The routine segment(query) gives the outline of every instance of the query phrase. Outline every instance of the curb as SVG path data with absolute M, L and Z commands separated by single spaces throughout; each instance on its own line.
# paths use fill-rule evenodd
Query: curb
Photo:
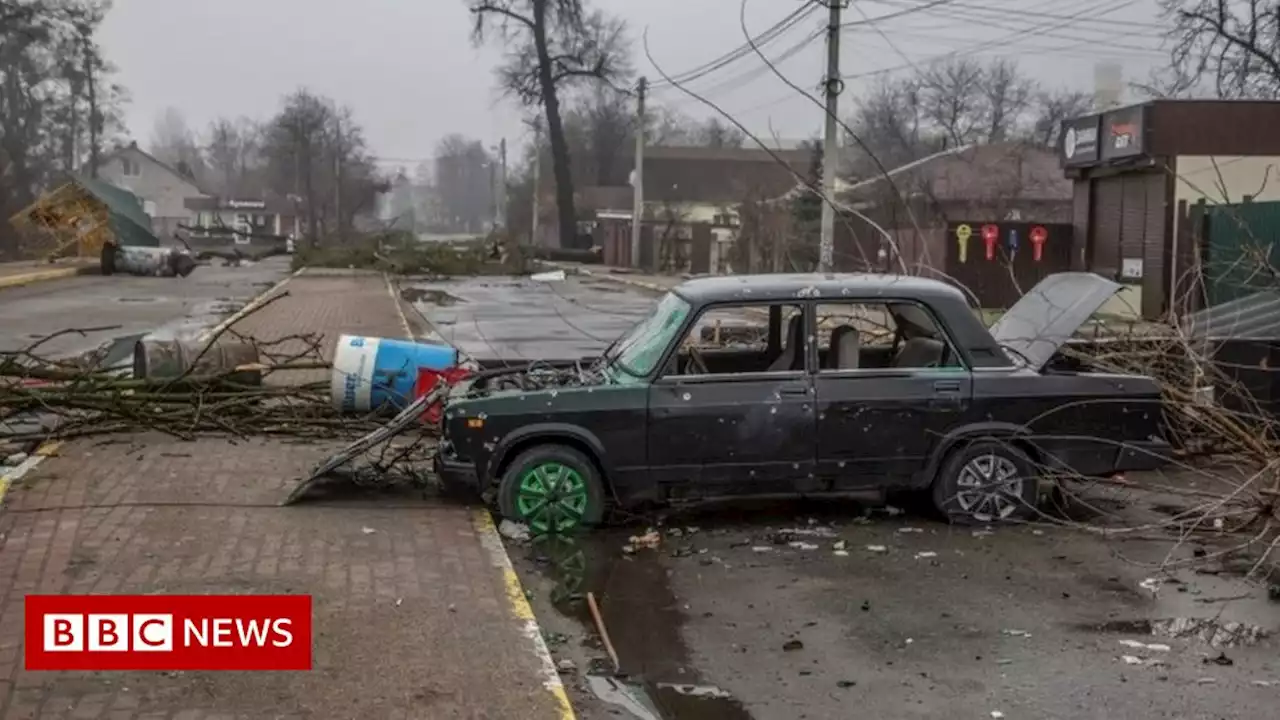
M 47 457 L 55 455 L 62 444 L 60 440 L 41 444 L 32 455 L 17 466 L 0 473 L 0 508 L 2 508 L 4 499 L 8 489 L 13 483 L 21 479 L 27 474 L 33 470 Z
M 578 274 L 639 288 L 659 293 L 667 293 L 672 287 L 629 278 L 624 275 L 594 272 L 582 266 L 569 266 L 547 261 L 540 261 L 545 265 L 564 270 L 568 273 Z
M 546 644 L 535 616 L 489 512 L 485 510 L 476 510 L 473 516 L 473 522 L 482 545 L 490 555 L 491 562 L 501 573 L 505 594 L 512 614 L 520 623 L 522 633 L 529 642 L 530 649 L 539 662 L 543 686 L 552 696 L 557 706 L 556 720 L 577 720 L 553 659 Z
M 214 336 L 225 331 L 229 327 L 260 306 L 270 298 L 290 281 L 304 273 L 308 267 L 303 267 L 285 277 L 266 290 L 256 296 L 240 309 L 214 327 L 202 332 L 198 337 L 198 342 L 206 343 Z
M 98 274 L 97 269 L 91 266 L 60 268 L 0 277 L 0 289 L 24 286 L 41 282 L 68 278 L 77 276 Z

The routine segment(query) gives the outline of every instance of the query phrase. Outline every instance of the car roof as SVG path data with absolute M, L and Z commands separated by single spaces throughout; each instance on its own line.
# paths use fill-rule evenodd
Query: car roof
M 914 276 L 867 273 L 796 273 L 792 274 L 767 274 L 712 276 L 692 279 L 674 288 L 675 292 L 695 304 L 726 301 L 775 301 L 793 299 L 810 299 L 879 296 L 883 295 L 912 298 L 957 300 L 967 305 L 967 300 L 962 291 L 954 286 L 938 280 Z

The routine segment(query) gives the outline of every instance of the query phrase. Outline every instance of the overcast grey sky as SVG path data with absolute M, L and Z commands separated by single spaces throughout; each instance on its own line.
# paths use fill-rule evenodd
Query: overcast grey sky
M 278 107 L 281 96 L 303 85 L 353 107 L 376 153 L 388 163 L 410 166 L 430 156 L 438 138 L 456 131 L 493 143 L 505 136 L 514 144 L 525 137 L 520 109 L 495 94 L 492 72 L 501 50 L 493 46 L 476 49 L 470 42 L 470 21 L 464 0 L 116 0 L 100 38 L 132 96 L 126 120 L 135 138 L 146 144 L 158 115 L 169 105 L 178 108 L 197 132 L 217 115 L 267 117 Z M 949 54 L 1015 57 L 1026 72 L 1046 84 L 1092 89 L 1095 61 L 1123 61 L 1126 79 L 1141 79 L 1164 58 L 1154 0 L 860 0 L 844 14 L 848 26 L 842 36 L 842 74 L 852 77 L 841 102 L 843 115 L 870 81 Z M 626 18 L 635 41 L 635 67 L 657 83 L 662 77 L 645 57 L 641 40 L 647 31 L 649 51 L 667 74 L 677 74 L 712 60 L 743 44 L 738 0 L 586 0 L 589 4 Z M 755 131 L 802 139 L 819 132 L 823 111 L 788 89 L 753 54 L 690 84 Z M 826 53 L 821 37 L 805 41 L 826 23 L 821 9 L 761 49 L 770 57 L 788 56 L 777 67 L 803 87 L 817 85 Z M 802 0 L 747 0 L 747 24 L 755 35 L 790 14 Z M 655 90 L 653 100 L 701 117 L 713 112 L 675 88 Z M 911 13 L 871 23 L 864 20 L 914 9 Z

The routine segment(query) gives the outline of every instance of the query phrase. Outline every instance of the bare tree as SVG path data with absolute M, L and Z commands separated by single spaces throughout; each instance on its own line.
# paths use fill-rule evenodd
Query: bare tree
M 1172 62 L 1160 90 L 1179 93 L 1202 81 L 1211 83 L 1216 95 L 1223 98 L 1275 99 L 1280 96 L 1280 6 L 1273 0 L 1159 0 L 1165 15 L 1173 21 L 1171 58 Z
M 322 236 L 331 236 L 341 241 L 354 226 L 355 219 L 371 211 L 378 194 L 387 190 L 390 185 L 377 173 L 375 164 L 368 153 L 362 130 L 349 108 L 341 107 L 334 101 L 302 89 L 285 98 L 283 108 L 265 127 L 262 153 L 265 160 L 269 192 L 279 196 L 301 197 L 307 219 L 309 242 L 314 246 Z
M 441 139 L 436 146 L 435 157 L 435 177 L 442 206 L 449 221 L 448 229 L 455 232 L 479 232 L 492 213 L 493 185 L 491 181 L 491 158 L 481 142 L 458 134 L 451 134 Z
M 945 149 L 968 145 L 1038 138 L 1047 134 L 1046 144 L 1056 139 L 1056 129 L 1041 128 L 1046 112 L 1053 110 L 1054 124 L 1075 107 L 1064 94 L 1039 94 L 1035 82 L 1023 75 L 1012 61 L 996 60 L 986 65 L 970 58 L 955 58 L 930 65 L 913 76 L 883 81 L 857 102 L 850 126 L 859 139 L 888 167 L 895 167 Z M 875 164 L 861 157 L 852 167 L 857 175 L 868 175 L 876 171 Z
M 995 60 L 984 71 L 981 84 L 986 106 L 985 111 L 987 115 L 986 142 L 998 142 L 1008 139 L 1018 131 L 1022 119 L 1030 106 L 1035 87 L 1034 81 L 1021 74 L 1015 64 L 1008 60 Z
M 183 115 L 177 108 L 169 107 L 162 112 L 156 121 L 150 142 L 150 152 L 158 159 L 172 166 L 181 173 L 199 184 L 205 182 L 207 171 L 203 154 L 196 137 L 189 127 Z
M 963 145 L 978 141 L 985 131 L 983 86 L 986 76 L 981 65 L 969 58 L 961 58 L 950 61 L 937 63 L 925 69 L 921 76 L 921 104 L 924 115 L 939 131 L 945 146 L 950 147 Z
M 1037 144 L 1047 147 L 1056 147 L 1060 139 L 1061 126 L 1065 120 L 1086 114 L 1092 110 L 1094 105 L 1093 96 L 1089 93 L 1061 89 L 1053 91 L 1044 91 L 1036 93 L 1032 101 L 1033 122 L 1029 139 Z
M 551 152 L 561 245 L 572 246 L 576 238 L 576 218 L 570 154 L 564 130 L 559 92 L 585 80 L 616 84 L 629 75 L 625 55 L 626 43 L 623 24 L 598 12 L 586 12 L 583 0 L 467 0 L 475 20 L 473 38 L 478 43 L 494 35 L 509 48 L 506 61 L 498 70 L 499 81 L 504 91 L 528 106 L 540 106 L 544 109 Z
M 260 194 L 265 186 L 260 172 L 263 137 L 264 130 L 260 124 L 246 117 L 235 120 L 227 118 L 217 118 L 210 125 L 204 150 L 213 183 L 224 197 L 249 196 Z

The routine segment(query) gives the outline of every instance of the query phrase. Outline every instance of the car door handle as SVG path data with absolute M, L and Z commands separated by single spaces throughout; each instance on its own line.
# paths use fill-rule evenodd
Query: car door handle
M 808 387 L 782 387 L 779 392 L 780 395 L 791 396 L 801 396 L 808 395 Z
M 960 381 L 938 381 L 933 384 L 934 391 L 940 393 L 959 393 L 961 390 L 961 385 Z

